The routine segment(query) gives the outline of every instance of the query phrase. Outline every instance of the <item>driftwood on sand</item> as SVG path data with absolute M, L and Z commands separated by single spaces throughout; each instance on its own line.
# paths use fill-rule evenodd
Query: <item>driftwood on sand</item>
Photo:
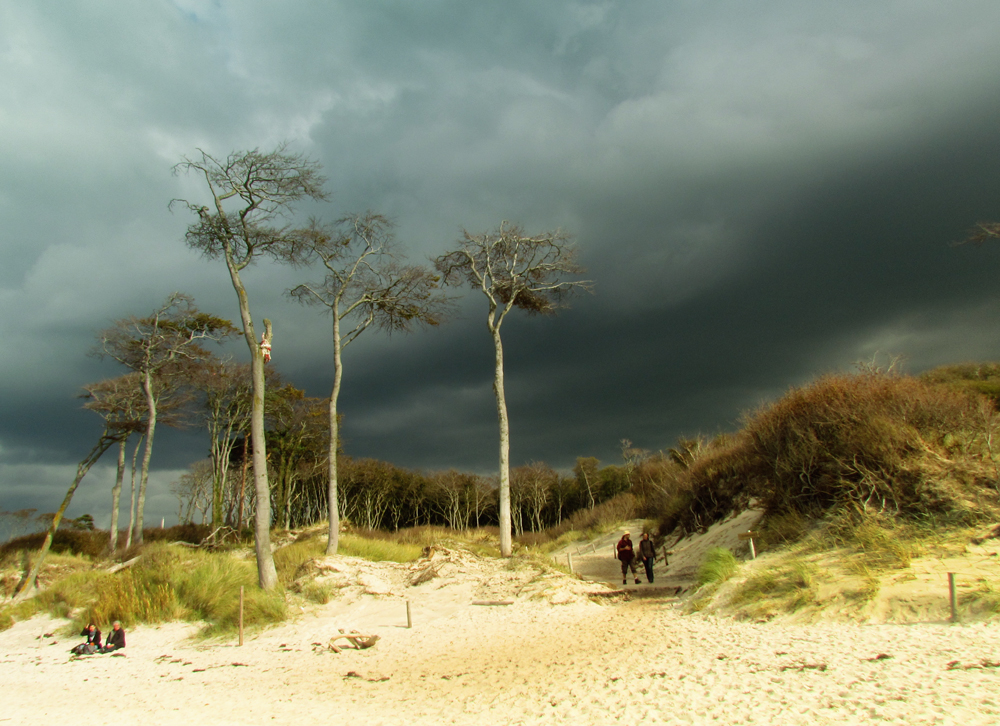
M 354 631 L 349 633 L 345 633 L 341 630 L 339 635 L 332 637 L 324 648 L 338 654 L 344 646 L 338 646 L 335 641 L 342 640 L 346 640 L 357 649 L 366 649 L 372 647 L 380 640 L 380 636 L 375 634 L 371 635 L 364 635 Z M 314 650 L 321 652 L 324 647 L 318 643 L 313 643 Z

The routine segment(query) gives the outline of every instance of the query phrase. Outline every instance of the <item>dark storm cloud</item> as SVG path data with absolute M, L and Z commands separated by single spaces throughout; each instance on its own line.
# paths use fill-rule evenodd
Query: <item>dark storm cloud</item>
M 119 6 L 85 3 L 0 5 L 0 215 L 3 219 L 0 346 L 0 509 L 57 499 L 99 431 L 97 418 L 79 409 L 78 386 L 122 371 L 86 357 L 96 331 L 123 316 L 149 313 L 174 289 L 193 294 L 201 309 L 236 319 L 238 311 L 221 262 L 202 260 L 182 243 L 188 216 L 166 210 L 171 197 L 201 198 L 198 179 L 170 176 L 170 166 L 199 147 L 218 153 L 288 141 L 323 162 L 334 202 L 301 209 L 328 219 L 370 207 L 391 215 L 414 259 L 439 255 L 467 228 L 482 233 L 508 218 L 534 231 L 562 226 L 574 234 L 596 290 L 553 318 L 511 317 L 504 327 L 514 463 L 540 459 L 564 467 L 583 454 L 614 461 L 622 437 L 650 450 L 668 446 L 680 435 L 733 429 L 742 412 L 794 385 L 876 354 L 906 355 L 911 371 L 961 359 L 998 357 L 996 271 L 1000 250 L 951 246 L 977 220 L 998 218 L 1000 97 L 999 7 L 994 2 L 765 3 L 509 2 L 238 3 L 178 0 Z M 428 468 L 492 469 L 496 451 L 491 349 L 483 300 L 473 295 L 461 304 L 462 317 L 441 329 L 388 339 L 370 334 L 348 349 L 342 402 L 347 453 Z M 283 297 L 306 273 L 262 264 L 246 274 L 254 315 L 275 320 L 275 364 L 286 379 L 315 396 L 329 395 L 330 320 Z M 205 453 L 198 432 L 164 432 L 157 445 L 154 517 L 173 512 L 167 484 L 187 462 Z M 78 502 L 99 512 L 108 472 L 100 466 Z M 239 340 L 225 349 L 239 360 L 246 355 Z

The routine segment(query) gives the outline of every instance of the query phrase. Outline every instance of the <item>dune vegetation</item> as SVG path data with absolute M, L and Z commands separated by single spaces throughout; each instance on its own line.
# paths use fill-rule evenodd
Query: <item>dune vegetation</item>
M 656 544 L 669 546 L 751 507 L 763 513 L 756 537 L 757 552 L 772 555 L 769 564 L 741 573 L 742 561 L 729 550 L 712 550 L 697 575 L 691 607 L 698 610 L 722 603 L 735 615 L 759 618 L 821 605 L 824 588 L 835 579 L 851 583 L 847 596 L 860 609 L 878 595 L 886 574 L 905 571 L 916 557 L 949 557 L 961 552 L 975 532 L 988 532 L 1000 521 L 1000 419 L 996 407 L 1000 366 L 968 365 L 937 369 L 917 378 L 867 368 L 857 373 L 825 376 L 745 415 L 739 432 L 682 440 L 666 451 L 644 452 L 623 441 L 623 463 L 599 469 L 597 459 L 580 459 L 571 476 L 562 476 L 541 464 L 523 467 L 515 479 L 524 494 L 516 509 L 522 516 L 514 552 L 542 554 L 610 532 L 622 522 L 641 517 L 653 521 Z M 248 533 L 222 544 L 208 538 L 209 527 L 188 524 L 164 530 L 148 529 L 144 543 L 107 556 L 108 532 L 59 529 L 36 596 L 0 606 L 0 629 L 40 611 L 71 619 L 73 629 L 91 620 L 155 623 L 178 619 L 205 622 L 204 633 L 215 634 L 234 627 L 240 586 L 245 591 L 245 622 L 253 628 L 284 620 L 290 604 L 326 603 L 338 593 L 295 581 L 304 564 L 326 553 L 322 521 L 298 529 L 273 531 L 279 588 L 268 592 L 258 589 Z M 459 516 L 465 527 L 431 524 L 393 529 L 365 529 L 345 523 L 339 554 L 374 561 L 411 562 L 430 546 L 444 543 L 485 556 L 500 556 L 497 528 L 476 526 Z M 32 561 L 42 535 L 26 535 L 0 546 L 0 592 L 9 597 Z M 1000 581 L 983 580 L 960 596 L 965 608 L 989 615 L 1000 612 Z M 419 474 L 369 462 L 386 482 L 422 482 Z M 449 473 L 459 491 L 476 492 L 460 475 Z M 426 487 L 447 498 L 444 487 Z

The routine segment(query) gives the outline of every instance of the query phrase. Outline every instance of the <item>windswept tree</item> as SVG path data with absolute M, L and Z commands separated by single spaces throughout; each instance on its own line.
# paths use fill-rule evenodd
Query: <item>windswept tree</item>
M 516 308 L 531 314 L 554 314 L 564 303 L 566 296 L 574 291 L 590 288 L 589 281 L 566 279 L 584 271 L 576 262 L 576 251 L 568 236 L 558 230 L 528 237 L 521 227 L 503 221 L 496 231 L 475 235 L 464 230 L 457 249 L 436 259 L 435 266 L 443 275 L 446 284 L 468 286 L 483 293 L 488 303 L 487 323 L 495 349 L 494 389 L 499 423 L 499 518 L 502 557 L 512 554 L 509 450 L 510 444 L 508 413 L 505 399 L 503 354 L 501 327 L 508 314 Z
M 392 223 L 384 216 L 368 211 L 364 214 L 345 217 L 332 226 L 324 226 L 314 222 L 300 233 L 300 254 L 305 260 L 323 265 L 324 275 L 322 280 L 297 286 L 288 293 L 303 303 L 323 306 L 331 313 L 333 348 L 333 382 L 329 405 L 329 443 L 328 468 L 329 533 L 326 554 L 335 554 L 338 548 L 339 524 L 337 451 L 339 439 L 338 403 L 343 373 L 342 351 L 366 330 L 373 326 L 386 332 L 410 332 L 419 326 L 439 325 L 447 309 L 448 299 L 438 291 L 438 277 L 425 266 L 407 265 L 396 243 Z
M 14 597 L 18 598 L 26 593 L 29 588 L 36 588 L 38 575 L 66 510 L 71 502 L 74 494 L 84 477 L 105 452 L 122 438 L 128 436 L 128 430 L 115 421 L 104 416 L 105 423 L 103 431 L 97 443 L 79 464 L 76 475 L 59 507 L 52 517 L 49 527 L 39 552 L 35 558 L 30 569 L 25 572 L 14 593 Z
M 191 297 L 180 293 L 172 293 L 164 303 L 149 316 L 123 318 L 98 334 L 98 345 L 93 352 L 101 358 L 110 357 L 138 374 L 147 406 L 145 439 L 135 520 L 134 543 L 143 542 L 143 512 L 155 431 L 158 418 L 158 406 L 163 393 L 171 388 L 170 380 L 190 374 L 196 362 L 208 356 L 208 352 L 199 343 L 207 341 L 220 341 L 236 332 L 230 321 L 200 312 L 194 305 Z
M 148 411 L 140 375 L 134 372 L 119 377 L 84 386 L 84 396 L 87 400 L 84 407 L 97 413 L 120 432 L 116 477 L 112 490 L 111 524 L 108 551 L 113 553 L 117 548 L 120 496 L 124 479 L 126 447 L 127 439 L 134 433 L 141 433 L 147 429 L 145 418 Z
M 283 261 L 292 259 L 302 234 L 282 222 L 302 199 L 324 200 L 327 196 L 323 189 L 324 180 L 318 163 L 300 154 L 289 153 L 285 144 L 272 151 L 237 151 L 224 158 L 217 158 L 200 149 L 197 156 L 184 159 L 173 168 L 175 173 L 195 173 L 203 178 L 210 196 L 210 205 L 191 200 L 173 200 L 197 215 L 197 221 L 189 226 L 186 235 L 187 243 L 210 259 L 223 258 L 238 300 L 244 336 L 251 355 L 253 398 L 251 416 L 252 462 L 256 498 L 255 539 L 259 584 L 264 589 L 273 589 L 278 582 L 270 544 L 270 511 L 266 448 L 264 435 L 265 353 L 270 351 L 270 322 L 265 319 L 265 332 L 261 342 L 256 339 L 247 291 L 239 274 L 261 256 Z

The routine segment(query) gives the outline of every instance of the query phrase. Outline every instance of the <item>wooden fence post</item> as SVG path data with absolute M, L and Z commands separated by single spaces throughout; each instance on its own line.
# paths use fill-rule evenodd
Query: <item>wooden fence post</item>
M 948 572 L 951 618 L 951 623 L 958 623 L 957 602 L 957 597 L 955 579 L 955 573 Z
M 240 586 L 239 611 L 239 646 L 244 646 L 244 586 Z

